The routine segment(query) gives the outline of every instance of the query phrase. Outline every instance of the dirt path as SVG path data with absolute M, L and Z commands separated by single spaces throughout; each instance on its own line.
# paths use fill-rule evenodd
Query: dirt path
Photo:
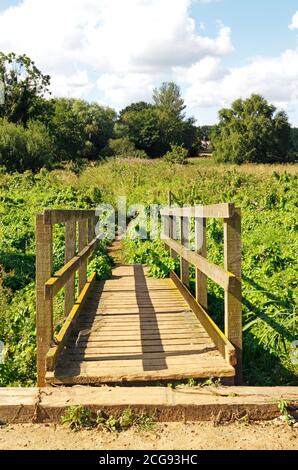
M 16 425 L 0 427 L 0 450 L 6 450 L 35 449 L 62 450 L 66 449 L 73 450 L 127 450 L 131 449 L 138 450 L 184 450 L 217 449 L 250 450 L 254 449 L 275 450 L 298 450 L 298 429 L 266 422 L 248 425 L 237 423 L 221 426 L 216 426 L 211 423 L 197 423 L 191 424 L 173 423 L 157 425 L 153 431 L 147 432 L 136 430 L 130 430 L 117 434 L 95 431 L 81 431 L 76 433 L 62 427 L 53 425 Z

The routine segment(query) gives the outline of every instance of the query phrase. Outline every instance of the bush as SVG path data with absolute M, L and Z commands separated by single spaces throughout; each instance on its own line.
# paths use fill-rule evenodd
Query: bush
M 130 141 L 127 137 L 122 137 L 124 138 L 115 139 L 111 139 L 109 142 L 109 148 L 111 151 L 112 155 L 122 157 L 144 158 L 148 158 L 146 152 L 142 150 L 136 149 L 135 144 Z
M 188 150 L 181 146 L 174 145 L 172 146 L 171 147 L 171 151 L 168 152 L 164 157 L 165 160 L 170 163 L 183 165 L 187 164 Z
M 5 119 L 0 119 L 0 166 L 5 166 L 8 172 L 31 170 L 35 171 L 52 162 L 53 156 L 53 142 L 45 126 L 38 122 L 29 122 L 28 129 L 16 124 L 10 123 Z

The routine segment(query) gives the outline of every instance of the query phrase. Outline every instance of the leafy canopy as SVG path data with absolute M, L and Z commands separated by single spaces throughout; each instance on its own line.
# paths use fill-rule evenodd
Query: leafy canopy
M 291 157 L 291 143 L 290 134 L 291 130 L 286 113 L 282 111 L 278 113 L 275 107 L 267 102 L 262 96 L 254 94 L 249 98 L 245 100 L 239 99 L 234 102 L 230 108 L 226 108 L 219 111 L 219 116 L 220 122 L 213 132 L 212 140 L 215 157 L 218 161 L 235 163 L 240 164 L 246 162 L 258 163 L 283 162 L 288 161 Z

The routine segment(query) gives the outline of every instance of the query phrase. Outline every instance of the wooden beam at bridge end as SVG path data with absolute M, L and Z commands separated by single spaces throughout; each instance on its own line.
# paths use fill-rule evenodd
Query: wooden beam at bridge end
M 196 251 L 201 257 L 207 258 L 207 250 L 206 223 L 206 219 L 195 219 L 195 235 Z M 207 277 L 200 269 L 196 268 L 196 299 L 199 304 L 202 305 L 204 309 L 208 310 L 208 298 Z
M 46 300 L 44 296 L 44 286 L 47 280 L 52 276 L 53 237 L 52 232 L 52 226 L 44 223 L 44 215 L 39 213 L 36 217 L 36 318 L 37 340 L 37 366 L 38 386 L 43 387 L 47 384 L 45 383 L 46 367 L 46 355 L 51 346 L 53 327 L 53 299 Z
M 65 228 L 65 265 L 74 258 L 76 254 L 76 221 L 71 221 L 66 223 Z M 73 274 L 68 281 L 65 286 L 65 290 L 64 311 L 65 317 L 67 317 L 72 309 L 74 305 L 75 301 L 75 274 Z
M 88 242 L 88 228 L 87 221 L 85 218 L 84 220 L 80 220 L 78 224 L 79 230 L 79 251 L 81 252 L 87 246 Z M 85 259 L 81 264 L 79 268 L 79 295 L 82 291 L 87 281 L 87 269 L 88 259 Z
M 238 385 L 242 383 L 242 351 L 243 347 L 242 342 L 242 295 L 241 272 L 241 258 L 242 254 L 241 237 L 241 209 L 236 208 L 233 217 L 224 221 L 224 247 L 225 269 L 236 276 L 236 281 L 229 290 L 225 289 L 225 334 L 236 349 L 237 355 L 237 360 L 236 381 Z

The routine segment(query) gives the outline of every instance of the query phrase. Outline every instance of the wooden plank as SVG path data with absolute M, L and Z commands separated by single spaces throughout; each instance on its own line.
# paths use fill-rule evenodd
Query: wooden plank
M 76 253 L 76 221 L 71 221 L 66 223 L 65 230 L 65 264 L 72 260 Z M 64 311 L 65 317 L 67 317 L 72 309 L 74 305 L 75 301 L 75 274 L 73 274 L 68 281 L 65 286 L 65 290 Z
M 155 348 L 160 347 L 160 340 L 153 339 L 151 340 L 137 340 L 133 339 L 131 340 L 127 340 L 123 343 L 115 339 L 103 342 L 96 340 L 89 341 L 85 338 L 81 338 L 81 339 L 76 345 L 76 341 L 69 341 L 67 344 L 68 350 L 73 349 L 71 348 L 89 350 L 101 348 L 112 348 L 117 347 L 122 348 L 141 347 L 139 348 L 148 347 L 153 347 Z M 213 344 L 209 337 L 205 338 L 196 337 L 191 341 L 187 338 L 171 339 L 167 339 L 163 338 L 162 345 L 164 348 L 170 345 L 177 346 L 182 346 L 183 348 L 187 346 L 193 346 L 205 344 Z
M 197 268 L 204 274 L 224 289 L 230 291 L 236 283 L 236 278 L 234 274 L 230 273 L 210 262 L 200 255 L 189 250 L 182 246 L 174 240 L 167 239 L 165 242 L 168 246 L 173 248 L 177 253 Z
M 197 254 L 201 256 L 206 259 L 207 257 L 207 248 L 206 225 L 206 219 L 195 219 L 195 238 L 196 250 Z M 202 305 L 205 310 L 208 310 L 208 298 L 207 281 L 207 277 L 201 270 L 197 268 L 196 271 L 196 299 L 198 303 Z
M 243 382 L 242 375 L 242 296 L 241 273 L 241 258 L 242 254 L 241 237 L 241 209 L 237 208 L 233 217 L 224 221 L 224 248 L 225 268 L 233 273 L 236 277 L 237 282 L 233 284 L 230 289 L 225 289 L 225 333 L 231 343 L 235 346 L 237 354 L 236 384 L 239 385 Z
M 187 218 L 182 218 L 181 221 L 181 244 L 187 251 L 189 248 L 189 219 Z M 188 260 L 184 258 L 182 254 L 180 254 L 180 274 L 181 282 L 185 285 L 189 287 L 189 265 Z
M 73 330 L 76 321 L 81 312 L 87 297 L 96 278 L 96 274 L 94 272 L 88 280 L 76 303 L 71 311 L 64 324 L 61 330 L 56 338 L 56 345 L 49 350 L 46 358 L 47 370 L 52 371 L 55 367 L 59 353 L 61 352 Z
M 141 344 L 139 346 L 135 345 L 127 346 L 113 346 L 107 347 L 99 346 L 91 348 L 92 347 L 80 347 L 72 348 L 67 351 L 67 355 L 74 355 L 78 353 L 83 354 L 86 358 L 90 355 L 98 355 L 100 356 L 112 354 L 112 355 L 123 354 L 139 354 L 143 353 L 143 348 Z M 191 344 L 179 345 L 166 345 L 146 346 L 146 353 L 169 352 L 179 352 L 198 351 L 203 350 L 207 347 L 210 348 L 215 347 L 211 341 L 208 343 L 203 342 L 199 343 L 190 345 Z
M 51 225 L 64 223 L 69 222 L 75 222 L 81 220 L 85 220 L 89 218 L 94 217 L 96 213 L 96 210 L 74 210 L 46 209 L 44 212 L 44 219 L 46 225 Z
M 183 286 L 180 280 L 175 273 L 171 273 L 171 278 L 191 308 L 198 318 L 201 324 L 218 349 L 223 358 L 231 365 L 236 365 L 237 360 L 236 356 L 235 349 L 223 333 L 207 313 L 203 308 L 192 296 L 185 286 Z
M 80 220 L 78 224 L 79 232 L 79 251 L 82 251 L 88 244 L 88 230 L 87 221 L 85 218 L 84 220 Z M 85 258 L 80 265 L 78 274 L 79 276 L 79 294 L 81 293 L 87 281 L 87 266 L 88 260 L 89 259 Z
M 87 247 L 76 256 L 51 278 L 45 283 L 44 290 L 44 295 L 46 300 L 53 298 L 61 290 L 71 277 L 79 268 L 81 264 L 89 257 L 94 250 L 97 243 L 97 239 L 94 239 Z
M 48 383 L 58 384 L 83 384 L 110 383 L 118 383 L 131 381 L 134 382 L 164 380 L 173 381 L 194 378 L 227 377 L 234 377 L 234 368 L 227 364 L 220 366 L 195 366 L 189 365 L 189 367 L 182 366 L 177 365 L 173 368 L 162 370 L 144 371 L 141 367 L 130 370 L 123 368 L 114 368 L 112 372 L 109 368 L 101 369 L 94 374 L 94 370 L 87 372 L 75 367 L 71 370 L 63 369 L 59 370 L 55 374 L 51 373 L 46 374 Z
M 53 327 L 53 302 L 51 298 L 46 300 L 44 297 L 44 287 L 45 283 L 52 273 L 53 242 L 52 225 L 44 225 L 44 218 L 42 214 L 36 215 L 36 317 L 37 339 L 37 365 L 38 387 L 43 387 L 47 384 L 45 383 L 46 367 L 46 356 L 48 351 L 51 346 Z
M 225 203 L 221 204 L 209 205 L 204 206 L 200 205 L 191 207 L 175 208 L 171 208 L 169 207 L 161 210 L 160 212 L 162 216 L 184 217 L 189 218 L 213 218 L 226 219 L 231 218 L 234 214 L 235 209 L 235 205 L 231 203 Z

